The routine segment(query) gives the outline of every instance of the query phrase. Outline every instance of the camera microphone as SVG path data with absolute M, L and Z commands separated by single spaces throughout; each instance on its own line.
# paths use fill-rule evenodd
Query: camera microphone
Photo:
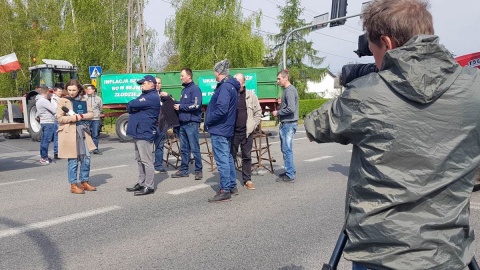
M 68 107 L 62 106 L 62 108 L 61 108 L 66 114 L 71 116 L 75 115 L 75 113 L 67 108 Z

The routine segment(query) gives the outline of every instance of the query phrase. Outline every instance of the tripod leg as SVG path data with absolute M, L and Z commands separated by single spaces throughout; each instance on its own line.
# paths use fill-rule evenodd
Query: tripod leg
M 336 270 L 345 246 L 348 238 L 343 229 L 342 229 L 341 233 L 338 238 L 333 252 L 330 259 L 329 263 L 323 265 L 322 270 Z

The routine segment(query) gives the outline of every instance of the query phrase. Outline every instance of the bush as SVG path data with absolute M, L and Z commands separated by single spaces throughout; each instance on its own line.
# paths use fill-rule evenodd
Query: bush
M 307 114 L 320 107 L 321 107 L 321 105 L 327 101 L 328 101 L 328 99 L 320 98 L 319 99 L 315 99 L 299 100 L 299 118 L 301 119 L 305 118 Z

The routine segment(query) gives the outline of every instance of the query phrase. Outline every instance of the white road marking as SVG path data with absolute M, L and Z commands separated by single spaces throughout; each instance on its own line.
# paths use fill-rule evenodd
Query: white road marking
M 117 166 L 109 167 L 102 168 L 91 170 L 91 172 L 105 170 L 119 168 L 123 167 L 127 167 L 129 165 L 121 165 Z
M 6 144 L 0 143 L 0 147 L 2 147 L 10 150 L 14 150 L 27 151 L 27 149 L 18 147 L 12 145 L 8 145 Z
M 120 209 L 120 206 L 110 206 L 112 207 L 107 207 L 89 211 L 65 216 L 45 221 L 30 224 L 23 226 L 8 229 L 0 231 L 0 239 L 6 237 L 13 236 L 27 232 L 40 229 L 45 228 L 64 223 L 93 216 L 103 214 L 111 211 Z
M 217 183 L 210 182 L 210 183 L 201 184 L 188 187 L 170 191 L 166 192 L 167 193 L 173 195 L 177 195 L 190 192 L 201 189 L 217 185 Z
M 470 207 L 477 210 L 480 210 L 480 203 L 470 202 Z
M 293 141 L 307 139 L 307 137 L 301 137 L 303 138 L 299 138 L 293 139 Z M 271 144 L 281 143 L 279 142 L 281 141 L 279 141 L 270 143 Z
M 323 157 L 319 157 L 305 160 L 303 161 L 307 162 L 312 162 L 321 160 L 331 158 L 334 156 L 321 156 Z
M 12 182 L 0 183 L 0 186 L 6 185 L 15 184 L 26 182 L 29 182 L 37 180 L 35 179 L 25 179 L 27 180 L 14 181 Z

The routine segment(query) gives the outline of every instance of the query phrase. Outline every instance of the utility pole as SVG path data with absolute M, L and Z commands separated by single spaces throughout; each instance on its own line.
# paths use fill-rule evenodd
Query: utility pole
M 128 12 L 127 49 L 127 73 L 133 73 L 133 37 L 135 32 L 133 26 L 133 20 L 135 12 L 134 8 L 136 5 L 138 16 L 139 27 L 140 47 L 141 71 L 143 73 L 148 72 L 147 55 L 145 40 L 144 23 L 143 16 L 144 0 L 128 0 Z M 134 6 L 134 1 L 137 3 Z

